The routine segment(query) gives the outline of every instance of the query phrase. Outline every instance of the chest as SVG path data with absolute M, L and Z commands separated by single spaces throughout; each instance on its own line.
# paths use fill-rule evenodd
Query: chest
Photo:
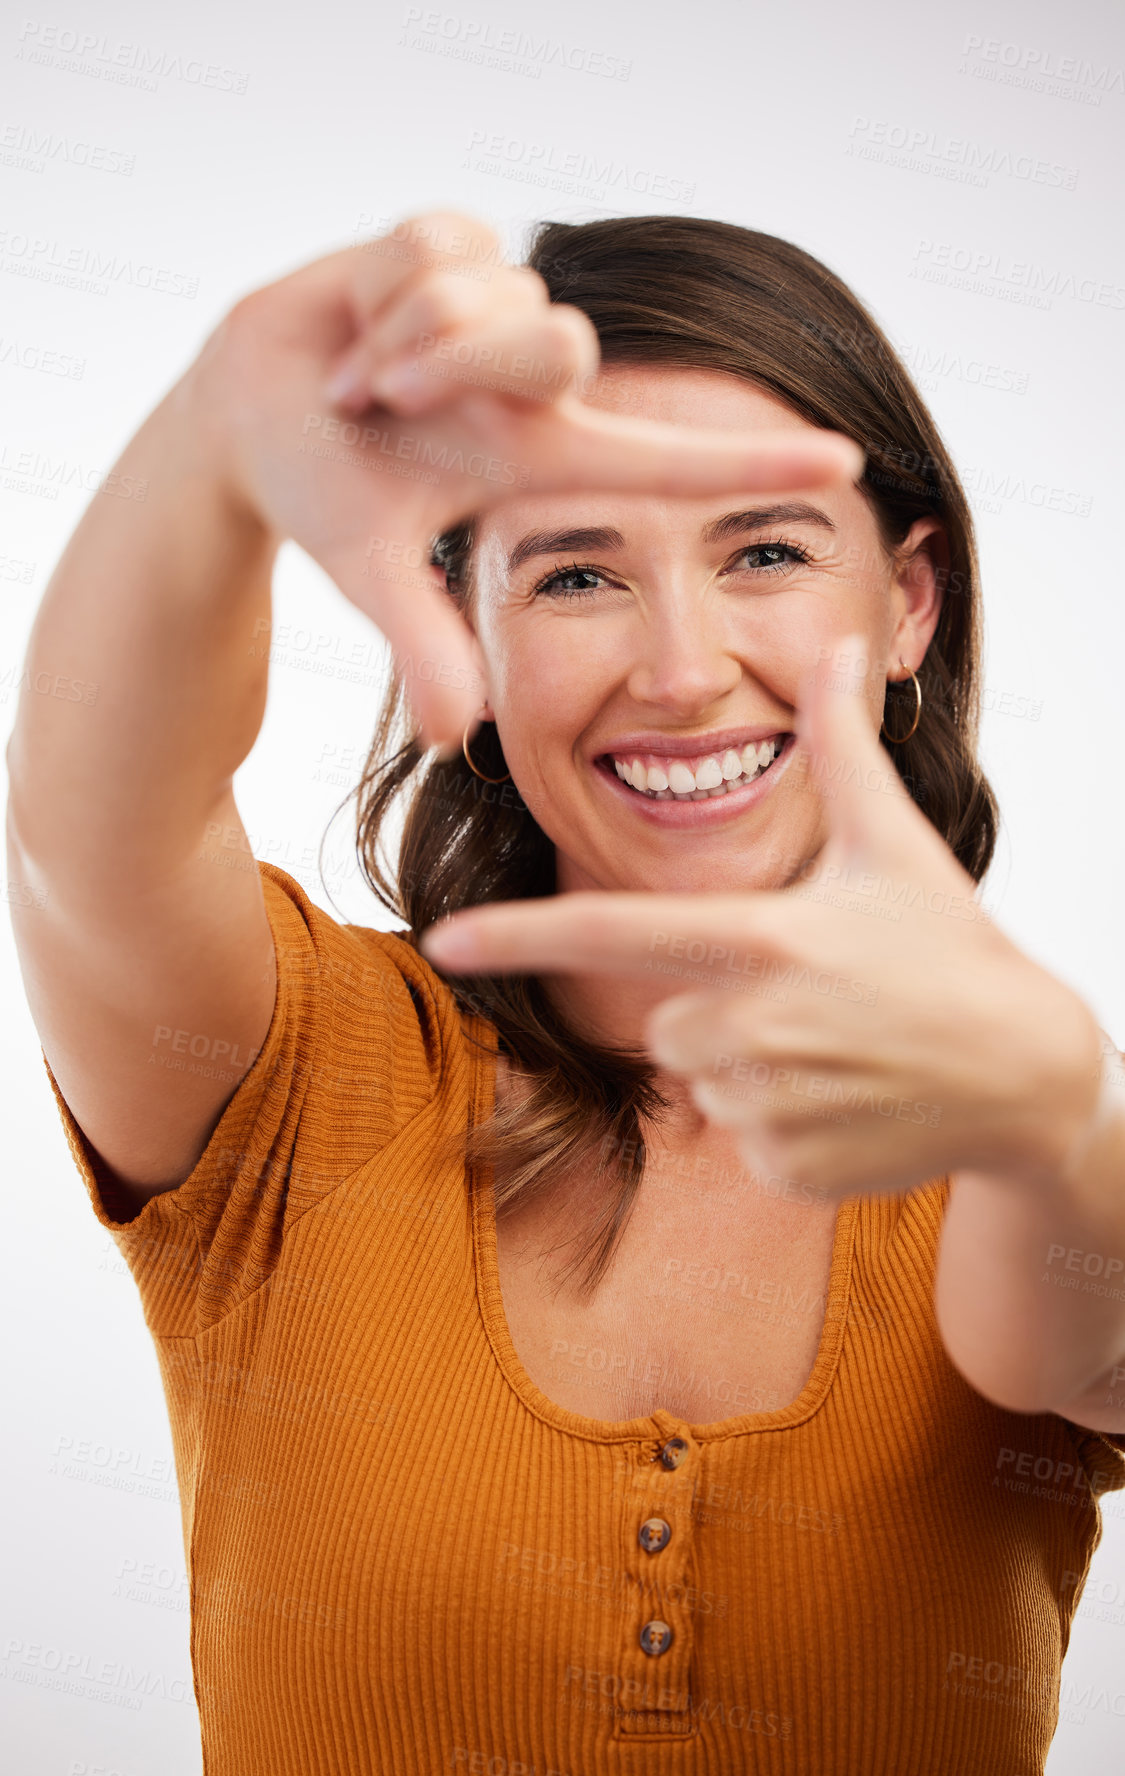
M 696 1425 L 783 1408 L 799 1397 L 812 1372 L 823 1335 L 836 1225 L 835 1205 L 789 1199 L 762 1186 L 736 1156 L 717 1140 L 704 1168 L 673 1163 L 667 1156 L 647 1171 L 611 1267 L 592 1295 L 583 1292 L 578 1279 L 560 1281 L 588 1230 L 598 1201 L 579 1187 L 549 1205 L 534 1205 L 507 1212 L 497 1223 L 497 1260 L 505 1315 L 515 1351 L 531 1380 L 552 1402 L 585 1416 L 610 1421 L 649 1415 L 660 1406 Z

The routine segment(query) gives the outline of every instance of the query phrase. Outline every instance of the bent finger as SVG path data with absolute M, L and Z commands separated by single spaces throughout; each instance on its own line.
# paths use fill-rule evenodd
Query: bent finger
M 470 389 L 517 402 L 552 403 L 596 373 L 600 353 L 594 328 L 578 311 L 542 307 L 519 314 L 503 311 L 487 321 L 438 336 L 426 335 L 428 342 L 413 358 L 375 364 L 370 379 L 372 398 L 403 414 L 414 416 L 463 399 Z
M 417 722 L 421 746 L 458 747 L 467 724 L 477 715 L 486 693 L 479 646 L 468 625 L 429 567 L 389 563 L 356 550 L 342 550 L 336 555 L 326 555 L 322 562 L 346 597 L 370 617 L 389 644 L 395 673 L 402 679 L 406 695 Z

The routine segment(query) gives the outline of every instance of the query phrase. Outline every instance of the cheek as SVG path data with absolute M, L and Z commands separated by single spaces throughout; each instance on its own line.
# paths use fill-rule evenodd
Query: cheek
M 501 659 L 495 663 L 492 676 L 497 712 L 503 724 L 510 756 L 533 761 L 561 748 L 569 750 L 593 718 L 605 697 L 603 678 L 588 642 L 584 644 L 577 625 L 543 625 L 535 632 L 510 637 Z
M 882 588 L 841 576 L 793 589 L 794 596 L 762 606 L 748 644 L 753 650 L 745 656 L 752 672 L 777 696 L 794 706 L 806 675 L 837 657 L 842 636 L 857 632 L 867 639 L 869 660 L 878 665 L 885 653 L 886 636 L 894 619 Z

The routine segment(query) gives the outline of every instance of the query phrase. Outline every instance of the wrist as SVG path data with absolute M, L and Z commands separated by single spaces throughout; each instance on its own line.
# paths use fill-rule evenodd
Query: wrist
M 993 1155 L 972 1162 L 972 1168 L 988 1174 L 996 1182 L 1066 1196 L 1079 1189 L 1088 1153 L 1112 1112 L 1112 1101 L 1102 1094 L 1106 1042 L 1090 1010 L 1077 994 L 1037 968 L 1040 981 L 1002 1034 L 1003 1047 L 997 1042 L 998 1088 L 987 1116 L 995 1137 Z M 1021 1030 L 1030 1040 L 1019 1041 Z M 1125 1102 L 1120 1087 L 1117 1100 Z
M 214 337 L 169 391 L 149 419 L 161 428 L 163 445 L 167 450 L 166 468 L 181 482 L 189 479 L 224 522 L 236 532 L 241 546 L 273 556 L 283 540 L 263 514 L 240 463 L 237 428 L 221 397 L 222 372 Z
M 1057 1166 L 1048 1181 L 1048 1190 L 1096 1218 L 1105 1215 L 1106 1178 L 1121 1168 L 1121 1198 L 1125 1203 L 1125 1064 L 1115 1048 L 1100 1040 L 1095 1075 L 1093 1101 L 1085 1117 L 1076 1121 Z

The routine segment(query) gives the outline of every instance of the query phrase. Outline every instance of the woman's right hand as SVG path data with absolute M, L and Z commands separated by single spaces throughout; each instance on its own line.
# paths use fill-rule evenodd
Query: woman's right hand
M 426 745 L 456 743 L 484 700 L 483 657 L 429 561 L 432 538 L 458 521 L 515 497 L 587 490 L 645 491 L 670 497 L 815 487 L 859 472 L 857 446 L 830 432 L 755 434 L 698 431 L 611 414 L 584 404 L 579 392 L 599 369 L 600 353 L 594 325 L 577 307 L 550 302 L 545 281 L 529 268 L 503 264 L 499 239 L 487 224 L 453 211 L 411 217 L 387 234 L 323 258 L 241 299 L 215 331 L 185 378 L 225 485 L 276 539 L 293 538 L 387 637 Z M 525 374 L 488 372 L 523 358 Z M 413 367 L 407 387 L 391 381 L 395 368 Z

